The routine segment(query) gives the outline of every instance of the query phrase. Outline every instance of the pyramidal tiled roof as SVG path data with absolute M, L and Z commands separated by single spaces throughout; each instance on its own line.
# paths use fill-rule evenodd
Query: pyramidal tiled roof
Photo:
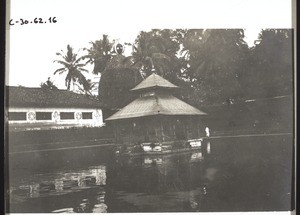
M 141 97 L 135 100 L 129 104 L 119 111 L 105 120 L 111 121 L 109 120 L 118 120 L 123 119 L 143 117 L 157 115 L 181 115 L 183 116 L 207 115 L 207 114 L 190 105 L 171 95 L 161 94 L 156 95 Z
M 177 88 L 179 87 L 171 83 L 165 79 L 158 75 L 154 73 L 152 74 L 142 81 L 142 82 L 132 89 L 130 90 L 135 91 L 146 89 L 153 88 Z

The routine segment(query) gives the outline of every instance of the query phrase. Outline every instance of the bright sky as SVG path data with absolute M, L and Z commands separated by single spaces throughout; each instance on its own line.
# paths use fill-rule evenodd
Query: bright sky
M 246 40 L 251 47 L 262 28 L 291 28 L 291 2 L 287 0 L 186 0 L 125 0 L 11 0 L 11 18 L 14 22 L 21 19 L 32 21 L 37 17 L 48 21 L 44 24 L 37 24 L 31 23 L 22 25 L 18 24 L 11 26 L 9 31 L 10 39 L 9 53 L 7 54 L 8 66 L 6 73 L 6 84 L 14 86 L 20 85 L 31 87 L 39 87 L 41 82 L 45 82 L 49 76 L 59 88 L 65 89 L 64 81 L 65 75 L 53 75 L 53 72 L 60 66 L 52 61 L 58 59 L 55 53 L 65 49 L 68 43 L 76 50 L 89 46 L 89 42 L 100 39 L 103 34 L 108 34 L 111 39 L 117 39 L 121 42 L 133 42 L 141 29 L 145 31 L 155 28 L 244 28 L 246 35 Z M 49 17 L 56 17 L 58 23 L 49 23 Z

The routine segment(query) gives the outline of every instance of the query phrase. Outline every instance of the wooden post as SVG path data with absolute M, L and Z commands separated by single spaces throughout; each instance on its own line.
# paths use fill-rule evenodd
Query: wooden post
M 190 117 L 188 117 L 187 122 L 186 126 L 187 124 L 187 139 L 192 139 L 193 138 L 192 131 L 193 124 L 192 123 L 192 118 Z
M 145 132 L 146 137 L 145 135 L 145 141 L 149 142 L 150 138 L 149 137 L 148 125 L 147 124 L 144 126 Z
M 187 121 L 185 118 L 183 121 L 184 133 L 186 141 L 188 138 L 187 123 Z
M 177 139 L 176 138 L 176 127 L 175 123 L 177 122 L 173 123 L 172 128 L 173 140 Z
M 115 142 L 116 146 L 118 143 L 118 128 L 117 124 L 114 124 L 114 128 Z
M 129 130 L 130 128 L 129 135 L 129 145 L 132 145 L 133 141 L 133 122 L 131 121 L 129 121 Z
M 160 119 L 160 129 L 161 133 L 160 131 L 161 135 L 162 138 L 161 139 L 162 141 L 160 142 L 164 142 L 165 140 L 164 131 L 162 122 Z
M 155 124 L 156 129 L 154 129 L 158 132 L 156 132 L 156 136 L 158 140 L 158 141 L 161 145 L 162 141 L 162 136 L 161 125 L 161 121 L 157 116 Z M 157 127 L 158 125 L 158 129 Z
M 196 125 L 197 123 L 197 128 L 198 138 L 201 138 L 200 125 L 197 119 Z

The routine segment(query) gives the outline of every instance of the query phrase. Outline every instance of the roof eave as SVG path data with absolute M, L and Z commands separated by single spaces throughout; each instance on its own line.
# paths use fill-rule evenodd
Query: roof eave
M 173 90 L 179 89 L 181 88 L 177 86 L 171 87 L 164 87 L 156 85 L 154 86 L 148 87 L 138 88 L 134 88 L 130 89 L 130 91 L 137 92 L 150 90 L 157 89 L 163 89 L 170 90 L 175 89 Z
M 112 117 L 114 116 L 109 117 L 104 121 L 113 121 L 126 120 L 140 118 L 151 117 L 159 115 L 164 116 L 200 116 L 209 115 L 205 113 L 193 114 L 170 114 L 158 113 L 156 114 L 140 116 L 127 117 L 117 118 Z

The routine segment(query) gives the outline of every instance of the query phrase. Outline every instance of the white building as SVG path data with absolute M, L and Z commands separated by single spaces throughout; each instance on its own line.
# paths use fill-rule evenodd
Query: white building
M 6 88 L 7 104 L 8 106 L 6 110 L 10 130 L 31 130 L 36 129 L 40 130 L 76 127 L 99 127 L 104 125 L 103 121 L 102 106 L 100 102 L 85 95 L 72 92 L 65 90 L 54 90 L 38 88 L 16 87 L 11 86 Z

